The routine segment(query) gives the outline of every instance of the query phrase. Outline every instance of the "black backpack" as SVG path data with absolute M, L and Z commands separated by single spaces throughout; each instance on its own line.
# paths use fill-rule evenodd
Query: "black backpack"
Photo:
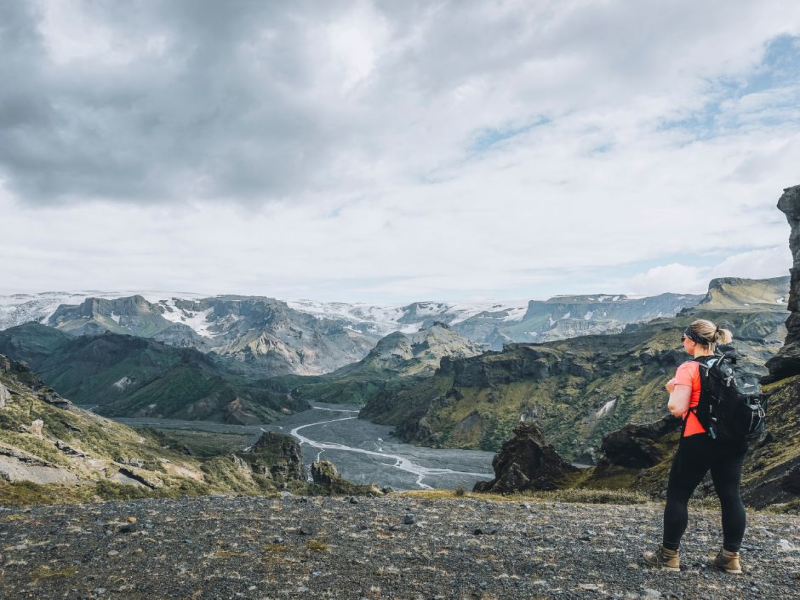
M 715 440 L 736 442 L 757 440 L 765 433 L 766 400 L 761 391 L 758 377 L 747 372 L 736 364 L 736 357 L 730 353 L 694 358 L 700 365 L 701 393 L 698 405 L 692 410 L 710 437 Z

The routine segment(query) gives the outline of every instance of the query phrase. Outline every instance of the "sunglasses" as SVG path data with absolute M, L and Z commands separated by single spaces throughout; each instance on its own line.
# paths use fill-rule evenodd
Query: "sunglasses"
M 687 339 L 686 335 L 683 335 L 682 333 L 681 338 L 681 342 L 683 342 Z

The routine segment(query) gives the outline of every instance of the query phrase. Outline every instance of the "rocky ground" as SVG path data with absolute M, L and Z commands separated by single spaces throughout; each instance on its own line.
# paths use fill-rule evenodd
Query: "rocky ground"
M 393 495 L 384 498 L 214 497 L 47 506 L 18 509 L 0 508 L 0 593 L 3 597 L 130 598 L 532 598 L 670 597 L 685 598 L 797 598 L 800 585 L 800 517 L 752 512 L 744 552 L 745 575 L 720 574 L 703 565 L 706 551 L 717 546 L 719 516 L 715 511 L 693 510 L 683 553 L 683 572 L 666 574 L 645 568 L 640 559 L 641 549 L 659 539 L 661 509 L 659 505 L 618 506 L 486 501 L 469 498 L 425 499 Z

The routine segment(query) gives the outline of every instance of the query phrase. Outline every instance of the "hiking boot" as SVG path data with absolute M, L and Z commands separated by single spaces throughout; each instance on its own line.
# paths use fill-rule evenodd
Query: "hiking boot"
M 645 563 L 653 567 L 674 572 L 680 572 L 679 561 L 679 551 L 668 549 L 660 545 L 655 551 L 644 551 L 643 556 Z
M 712 553 L 709 556 L 709 563 L 711 566 L 729 573 L 736 574 L 741 574 L 742 572 L 740 561 L 740 556 L 739 552 L 731 552 L 723 549 L 714 557 Z

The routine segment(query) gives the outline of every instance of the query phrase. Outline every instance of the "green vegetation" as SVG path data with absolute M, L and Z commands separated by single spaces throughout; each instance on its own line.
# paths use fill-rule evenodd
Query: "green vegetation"
M 766 359 L 774 354 L 778 346 L 757 341 L 775 332 L 786 318 L 785 311 L 743 311 L 715 312 L 704 306 L 695 311 L 633 327 L 620 334 L 581 337 L 542 344 L 510 344 L 501 352 L 489 352 L 477 357 L 445 361 L 436 375 L 379 393 L 362 410 L 361 416 L 382 424 L 395 426 L 397 435 L 406 441 L 432 446 L 498 451 L 522 416 L 536 419 L 547 439 L 566 459 L 575 460 L 583 454 L 597 451 L 604 436 L 627 424 L 653 422 L 666 415 L 666 395 L 664 385 L 680 363 L 689 358 L 680 349 L 680 332 L 697 317 L 710 317 L 722 326 L 731 328 L 740 339 L 751 340 L 738 347 L 756 369 L 762 369 Z
M 458 495 L 455 490 L 433 489 L 435 490 L 419 490 L 398 492 L 398 495 L 416 498 L 431 499 L 465 499 L 463 498 L 507 502 L 526 502 L 600 504 L 642 504 L 649 501 L 647 496 L 638 492 L 623 490 L 600 490 L 568 489 L 549 491 L 530 491 L 522 493 L 504 495 L 487 493 L 467 492 Z
M 59 570 L 54 570 L 50 567 L 46 565 L 41 565 L 32 571 L 30 575 L 30 579 L 32 583 L 36 582 L 43 579 L 54 578 L 64 578 L 73 576 L 78 572 L 78 568 L 74 566 L 69 566 Z
M 307 409 L 307 402 L 288 394 L 286 389 L 267 381 L 256 381 L 230 372 L 228 361 L 216 355 L 207 355 L 194 349 L 173 347 L 148 339 L 111 333 L 73 337 L 52 328 L 32 322 L 0 332 L 0 351 L 13 359 L 27 362 L 41 379 L 63 396 L 80 405 L 94 406 L 97 413 L 113 416 L 155 416 L 163 418 L 198 419 L 235 423 L 261 423 L 275 421 L 285 409 L 292 412 Z
M 306 549 L 312 552 L 328 552 L 330 548 L 329 544 L 318 540 L 309 540 L 306 545 Z
M 12 397 L 0 411 L 0 454 L 7 454 L 27 476 L 11 483 L 0 479 L 0 505 L 15 505 L 143 498 L 173 498 L 223 492 L 269 495 L 284 485 L 299 493 L 313 492 L 306 481 L 286 482 L 286 478 L 301 477 L 286 466 L 289 459 L 273 448 L 267 446 L 256 453 L 230 452 L 240 448 L 247 441 L 245 436 L 199 432 L 163 432 L 145 428 L 136 430 L 65 403 L 39 382 L 27 367 L 0 356 L 0 383 L 10 391 Z M 41 435 L 27 431 L 35 420 L 43 421 Z M 285 436 L 277 436 L 292 447 L 297 444 Z
M 248 434 L 224 433 L 196 430 L 176 429 L 155 429 L 148 427 L 133 427 L 136 431 L 149 437 L 163 448 L 172 449 L 199 458 L 208 458 L 221 455 L 229 455 L 244 448 L 252 436 Z

